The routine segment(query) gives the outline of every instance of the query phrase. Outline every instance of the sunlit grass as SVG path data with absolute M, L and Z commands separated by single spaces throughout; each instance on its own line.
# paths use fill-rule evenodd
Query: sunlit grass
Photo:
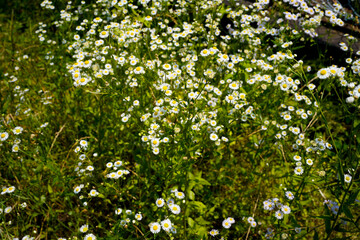
M 302 59 L 296 55 L 303 46 L 316 44 L 316 29 L 325 15 L 334 25 L 341 26 L 345 20 L 341 5 L 335 5 L 328 9 L 308 5 L 303 1 L 261 1 L 247 6 L 231 2 L 226 6 L 220 1 L 101 1 L 53 2 L 44 1 L 31 12 L 17 12 L 20 5 L 0 16 L 1 61 L 0 102 L 0 183 L 2 190 L 0 197 L 0 239 L 264 239 L 342 239 L 356 237 L 359 232 L 359 107 L 360 86 L 358 79 L 360 67 L 359 53 L 353 52 L 345 42 L 339 45 L 348 58 L 335 60 L 342 63 L 334 66 L 319 46 L 319 59 Z M 288 26 L 295 21 L 300 21 L 296 29 Z

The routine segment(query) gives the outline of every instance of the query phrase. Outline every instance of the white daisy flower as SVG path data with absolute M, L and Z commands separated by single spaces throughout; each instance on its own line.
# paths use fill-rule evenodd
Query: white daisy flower
M 88 231 L 88 227 L 90 226 L 86 225 L 82 225 L 80 229 L 80 232 L 84 233 Z
M 175 196 L 179 199 L 183 199 L 185 196 L 183 192 L 181 192 L 177 191 L 176 193 L 175 191 Z
M 275 212 L 275 217 L 280 220 L 281 219 L 283 218 L 283 213 L 279 210 Z
M 164 199 L 160 198 L 156 200 L 156 203 L 157 207 L 163 207 L 165 203 Z
M 285 214 L 289 214 L 291 211 L 290 207 L 286 205 L 284 205 L 281 207 L 281 211 Z
M 80 146 L 85 149 L 87 148 L 88 144 L 89 143 L 85 140 L 81 140 L 80 142 Z
M 352 176 L 348 174 L 345 174 L 344 176 L 344 180 L 346 183 L 350 183 L 352 179 Z
M 235 223 L 235 219 L 231 217 L 228 217 L 227 219 L 231 225 L 232 224 Z
M 19 150 L 19 145 L 16 144 L 12 146 L 12 152 L 18 152 Z
M 231 227 L 231 223 L 227 220 L 229 219 L 225 219 L 224 221 L 223 219 L 222 226 L 227 229 Z
M 75 186 L 74 193 L 77 194 L 81 191 L 81 187 L 80 186 L 77 186 L 76 188 Z
M 254 221 L 254 218 L 252 217 L 248 217 L 247 221 L 249 222 L 247 223 L 250 223 Z
M 117 208 L 115 211 L 116 216 L 117 215 L 120 215 L 122 213 L 122 209 L 121 208 Z
M 294 174 L 301 175 L 302 174 L 304 170 L 303 169 L 301 166 L 297 166 L 299 167 L 296 167 L 294 171 L 296 173 Z
M 94 189 L 92 189 L 89 194 L 90 196 L 94 197 L 98 195 L 99 193 Z
M 209 233 L 210 235 L 214 237 L 215 236 L 219 234 L 219 231 L 215 229 L 212 229 Z
M 9 134 L 6 132 L 2 132 L 4 133 L 0 133 L 0 140 L 3 141 L 4 141 L 8 138 Z
M 100 34 L 100 38 L 107 38 L 109 36 L 109 32 L 107 31 L 101 31 Z
M 307 158 L 306 163 L 311 166 L 312 164 L 313 166 L 313 160 L 312 159 L 308 159 Z
M 87 234 L 84 238 L 84 240 L 96 240 L 96 238 L 94 234 Z
M 153 234 L 156 234 L 160 232 L 161 228 L 160 224 L 156 222 L 152 223 L 149 224 L 150 230 Z
M 11 212 L 12 211 L 12 207 L 8 206 L 10 207 L 7 207 L 4 209 L 4 213 L 7 214 Z
M 22 134 L 23 128 L 19 126 L 17 128 L 16 126 L 13 130 L 13 133 L 16 135 L 20 134 L 21 132 Z
M 214 141 L 218 140 L 218 136 L 214 133 L 210 134 L 210 138 L 213 142 Z
M 171 221 L 168 219 L 166 219 L 162 221 L 161 224 L 162 227 L 164 231 L 169 231 L 171 229 L 172 225 Z
M 139 221 L 143 220 L 142 219 L 142 214 L 141 213 L 137 213 L 136 215 L 135 213 L 135 219 Z
M 317 73 L 317 77 L 318 75 L 319 79 L 325 79 L 329 77 L 330 75 L 330 73 L 328 69 L 327 68 L 324 68 L 320 69 Z
M 294 196 L 292 192 L 288 191 L 285 193 L 286 197 L 290 200 L 293 200 L 294 198 Z
M 15 187 L 13 186 L 9 186 L 11 187 L 7 188 L 7 192 L 10 193 L 14 192 L 15 191 Z
M 179 214 L 181 211 L 181 209 L 179 205 L 175 204 L 171 204 L 170 206 L 169 204 L 169 207 L 172 213 L 175 214 Z

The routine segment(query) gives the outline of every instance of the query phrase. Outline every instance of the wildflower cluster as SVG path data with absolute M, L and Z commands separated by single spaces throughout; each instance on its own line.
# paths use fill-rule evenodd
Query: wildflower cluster
M 166 218 L 162 220 L 157 222 L 152 222 L 149 224 L 150 230 L 153 234 L 158 234 L 161 230 L 161 229 L 171 236 L 172 234 L 176 234 L 177 232 L 176 228 L 174 223 L 180 219 L 179 215 L 181 215 L 181 209 L 180 205 L 177 204 L 173 198 L 168 198 L 167 202 L 162 198 L 158 198 L 155 202 L 156 207 L 158 208 L 161 214 L 162 215 Z M 171 195 L 174 195 L 176 199 L 180 200 L 185 198 L 185 194 L 183 192 L 179 191 L 176 189 L 172 190 L 171 191 Z M 173 215 L 168 215 L 171 214 Z
M 358 131 L 359 126 L 355 119 L 360 93 L 359 71 L 360 65 L 359 52 L 353 55 L 352 43 L 356 41 L 355 37 L 346 34 L 346 42 L 339 43 L 341 50 L 352 53 L 341 65 L 311 65 L 297 56 L 297 44 L 319 36 L 315 29 L 325 21 L 341 27 L 348 15 L 340 3 L 315 5 L 306 0 L 258 1 L 247 4 L 200 0 L 166 1 L 97 0 L 92 3 L 68 1 L 63 9 L 56 9 L 52 1 L 44 0 L 40 6 L 56 15 L 56 20 L 40 22 L 34 32 L 44 50 L 43 58 L 50 83 L 40 89 L 30 90 L 17 75 L 19 68 L 11 70 L 15 74 L 5 74 L 14 103 L 13 112 L 3 116 L 0 125 L 0 146 L 4 159 L 10 159 L 20 171 L 27 171 L 20 177 L 7 176 L 10 180 L 2 185 L 0 204 L 6 220 L 12 211 L 20 215 L 13 192 L 35 200 L 28 207 L 36 207 L 48 213 L 37 202 L 53 208 L 65 208 L 48 214 L 54 221 L 70 223 L 62 227 L 70 237 L 79 236 L 87 240 L 105 237 L 138 238 L 150 235 L 183 239 L 218 237 L 220 227 L 223 238 L 243 236 L 244 231 L 260 239 L 259 232 L 268 239 L 277 236 L 287 237 L 290 228 L 300 235 L 302 225 L 308 224 L 300 209 L 306 208 L 315 217 L 320 210 L 310 204 L 306 197 L 317 202 L 319 196 L 329 199 L 321 190 L 352 207 L 355 203 L 359 164 L 354 155 L 345 153 L 356 149 L 356 133 L 346 145 L 338 141 L 332 134 L 341 132 L 326 118 L 334 117 L 325 111 L 325 99 L 334 95 L 340 98 L 345 95 L 344 110 L 348 116 L 340 126 Z M 45 175 L 52 176 L 55 183 L 47 182 L 45 191 L 34 197 L 23 188 L 20 181 L 36 178 L 40 182 Z M 329 238 L 341 213 L 342 204 L 326 200 L 326 204 L 335 216 L 332 229 L 326 229 Z M 354 217 L 346 207 L 344 213 L 353 225 L 348 231 L 358 228 Z M 276 193 L 284 194 L 282 199 L 268 197 Z M 290 186 L 291 191 L 281 189 L 282 183 Z M 249 224 L 240 224 L 234 219 L 242 219 Z M 258 210 L 257 201 L 263 202 L 263 208 Z M 29 57 L 25 55 L 17 61 L 27 61 Z M 345 174 L 344 168 L 352 170 Z M 163 189 L 173 189 L 168 193 Z
M 292 209 L 288 206 L 281 203 L 278 198 L 272 198 L 274 199 L 269 199 L 263 202 L 264 208 L 264 210 L 270 211 L 275 210 L 275 215 L 276 219 L 282 219 L 284 216 L 284 214 L 290 214 L 291 210 Z M 286 194 L 289 199 L 292 197 L 293 199 L 293 194 L 292 196 L 291 192 L 287 192 Z M 277 208 L 278 210 L 275 209 Z

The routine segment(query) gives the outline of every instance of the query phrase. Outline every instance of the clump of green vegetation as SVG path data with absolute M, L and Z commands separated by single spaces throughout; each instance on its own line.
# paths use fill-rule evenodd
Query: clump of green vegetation
M 1 239 L 253 239 L 287 238 L 292 239 L 350 239 L 359 235 L 359 173 L 360 141 L 359 98 L 360 51 L 356 52 L 351 47 L 356 38 L 346 34 L 347 42 L 338 43 L 348 58 L 337 60 L 341 65 L 328 64 L 329 60 L 299 59 L 296 53 L 306 44 L 314 45 L 322 18 L 327 18 L 334 25 L 343 26 L 345 13 L 340 4 L 312 6 L 305 1 L 275 1 L 261 0 L 251 3 L 193 0 L 174 1 L 168 0 L 148 1 L 109 0 L 56 2 L 45 0 L 30 14 L 4 13 L 1 23 L 2 64 L 0 107 L 1 114 L 0 131 L 0 233 Z M 319 59 L 324 59 L 324 53 L 319 52 Z

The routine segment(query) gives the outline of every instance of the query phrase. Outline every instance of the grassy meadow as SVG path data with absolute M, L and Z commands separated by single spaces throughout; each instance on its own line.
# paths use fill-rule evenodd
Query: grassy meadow
M 324 24 L 338 29 L 347 24 L 358 26 L 358 17 L 338 4 L 326 1 L 286 0 L 227 1 L 215 0 L 95 0 L 53 1 L 25 0 L 0 3 L 0 239 L 18 240 L 173 239 L 359 239 L 360 233 L 360 106 L 360 51 L 351 48 L 358 39 L 347 33 L 335 49 L 319 43 L 316 28 Z

